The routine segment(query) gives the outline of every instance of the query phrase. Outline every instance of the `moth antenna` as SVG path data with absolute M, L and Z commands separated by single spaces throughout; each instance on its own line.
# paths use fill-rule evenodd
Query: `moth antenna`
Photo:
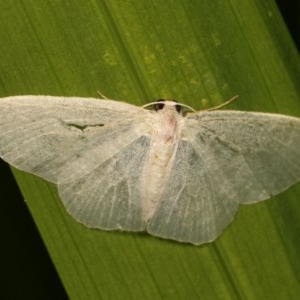
M 202 110 L 204 111 L 211 111 L 219 109 L 229 104 L 234 101 L 234 100 L 238 98 L 238 95 L 237 95 L 233 97 L 224 103 L 221 104 L 215 107 L 214 107 L 207 109 Z
M 101 99 L 110 100 L 110 99 L 105 96 L 101 91 L 97 90 L 97 93 L 100 95 Z

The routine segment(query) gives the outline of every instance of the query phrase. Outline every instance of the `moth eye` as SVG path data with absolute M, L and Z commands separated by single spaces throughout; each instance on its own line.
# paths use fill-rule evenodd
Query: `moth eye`
M 175 108 L 178 113 L 181 112 L 182 106 L 178 104 L 177 105 L 176 103 Z
M 163 109 L 165 104 L 163 103 L 156 103 L 154 106 L 155 111 L 162 110 Z

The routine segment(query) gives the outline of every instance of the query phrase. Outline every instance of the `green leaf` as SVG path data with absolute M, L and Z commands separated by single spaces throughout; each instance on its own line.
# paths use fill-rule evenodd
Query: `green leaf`
M 98 97 L 97 90 L 112 99 L 119 99 L 140 105 L 161 98 L 174 98 L 197 109 L 218 105 L 238 94 L 239 98 L 229 107 L 234 109 L 276 112 L 300 116 L 300 63 L 298 54 L 273 1 L 196 1 L 192 0 L 142 1 L 82 1 L 46 1 L 42 2 L 22 1 L 1 1 L 0 53 L 1 69 L 0 91 L 2 96 L 26 94 L 42 94 Z M 70 299 L 297 299 L 300 293 L 300 225 L 300 184 L 296 185 L 284 193 L 268 201 L 253 205 L 241 207 L 234 221 L 215 242 L 198 247 L 156 238 L 143 233 L 107 232 L 89 229 L 78 223 L 67 213 L 58 197 L 55 186 L 29 174 L 14 170 L 15 176 Z

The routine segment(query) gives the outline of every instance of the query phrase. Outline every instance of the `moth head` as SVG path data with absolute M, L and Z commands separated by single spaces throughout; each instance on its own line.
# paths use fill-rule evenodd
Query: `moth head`
M 189 106 L 185 104 L 180 103 L 179 104 L 177 100 L 169 100 L 163 99 L 159 99 L 154 102 L 149 103 L 145 105 L 143 105 L 143 108 L 151 107 L 154 111 L 158 112 L 163 111 L 167 111 L 165 110 L 171 111 L 171 110 L 175 111 L 179 114 L 183 116 L 184 116 L 189 112 L 196 112 L 194 109 Z
M 167 108 L 176 110 L 180 115 L 182 107 L 177 100 L 172 100 L 158 99 L 153 105 L 154 110 L 157 111 L 162 110 Z

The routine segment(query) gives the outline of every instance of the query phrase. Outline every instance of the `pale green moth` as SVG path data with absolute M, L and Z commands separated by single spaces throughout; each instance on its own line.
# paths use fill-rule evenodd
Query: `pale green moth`
M 113 100 L 71 97 L 33 96 L 14 96 L 0 99 L 0 156 L 10 164 L 19 169 L 39 176 L 57 185 L 59 194 L 68 212 L 78 221 L 88 227 L 106 230 L 145 231 L 152 235 L 198 245 L 215 240 L 232 220 L 240 204 L 249 204 L 264 200 L 285 190 L 300 180 L 300 118 L 274 114 L 226 110 L 214 111 L 182 112 L 181 105 L 173 101 L 155 102 L 152 110 Z

